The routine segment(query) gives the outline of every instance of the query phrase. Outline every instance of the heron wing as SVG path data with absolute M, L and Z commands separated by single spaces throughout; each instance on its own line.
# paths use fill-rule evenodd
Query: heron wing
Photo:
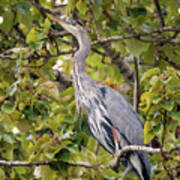
M 103 97 L 103 100 L 108 112 L 109 118 L 111 120 L 113 128 L 117 129 L 117 132 L 119 132 L 119 138 L 121 147 L 122 147 L 129 144 L 134 145 L 143 145 L 143 139 L 142 135 L 143 129 L 143 124 L 137 114 L 133 109 L 133 108 L 121 94 L 111 88 L 104 86 L 100 86 L 100 90 Z M 143 152 L 139 152 L 130 156 L 130 161 L 133 165 L 134 168 L 139 172 L 139 176 L 143 175 L 146 179 L 150 179 L 151 175 L 151 170 L 149 161 L 148 156 L 148 154 Z M 140 164 L 139 164 L 137 163 L 141 162 Z M 142 168 L 142 172 L 140 172 L 141 170 Z M 142 163 L 142 166 L 140 165 Z M 137 160 L 139 159 L 140 161 Z M 137 168 L 139 167 L 140 169 Z
M 122 95 L 116 91 L 111 88 L 105 86 L 101 86 L 100 89 L 101 93 L 103 97 L 104 104 L 106 105 L 109 117 L 111 120 L 114 127 L 115 128 L 122 134 L 120 135 L 125 137 L 130 144 L 142 145 L 143 143 L 142 133 L 143 129 L 143 124 L 142 122 L 135 111 L 134 111 L 132 107 Z

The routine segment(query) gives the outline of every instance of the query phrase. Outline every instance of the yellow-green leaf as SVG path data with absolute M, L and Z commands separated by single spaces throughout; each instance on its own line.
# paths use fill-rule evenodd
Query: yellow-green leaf
M 86 1 L 80 0 L 79 0 L 76 5 L 77 8 L 82 15 L 85 15 L 87 11 Z
M 135 39 L 128 39 L 130 40 L 126 40 L 127 48 L 129 52 L 130 53 L 137 57 L 139 57 L 143 51 L 144 52 L 147 51 L 147 50 L 149 46 L 149 44 L 141 42 Z
M 30 32 L 28 34 L 26 38 L 26 41 L 27 43 L 34 42 L 41 40 L 41 36 L 40 33 L 37 32 L 35 28 L 32 28 Z
M 5 180 L 5 175 L 4 171 L 0 168 L 0 178 L 1 180 Z
M 145 144 L 149 144 L 153 138 L 154 136 L 153 132 L 152 131 L 152 126 L 150 121 L 146 121 L 144 127 L 144 142 Z

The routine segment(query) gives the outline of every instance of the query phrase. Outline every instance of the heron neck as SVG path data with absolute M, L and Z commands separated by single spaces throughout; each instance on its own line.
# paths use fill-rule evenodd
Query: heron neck
M 79 49 L 75 54 L 74 57 L 74 68 L 78 74 L 80 74 L 84 72 L 86 72 L 85 67 L 86 59 L 88 56 L 90 52 L 90 41 L 87 36 L 86 34 L 82 34 L 82 36 L 78 38 L 76 39 L 78 39 Z

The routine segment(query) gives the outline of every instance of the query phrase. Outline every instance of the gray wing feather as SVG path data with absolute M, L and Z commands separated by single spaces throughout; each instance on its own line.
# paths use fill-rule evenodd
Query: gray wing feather
M 104 86 L 106 93 L 106 94 L 105 98 L 103 98 L 107 108 L 108 113 L 114 127 L 118 129 L 122 134 L 126 135 L 126 136 L 128 140 L 131 144 L 142 145 L 143 143 L 142 134 L 143 128 L 143 124 L 142 122 L 135 111 L 134 111 L 132 107 L 125 99 L 121 94 L 108 87 L 106 87 Z
M 127 101 L 121 94 L 114 90 L 108 87 L 100 85 L 100 89 L 103 88 L 103 94 L 101 90 L 103 97 L 104 95 L 103 100 L 107 108 L 108 113 L 109 117 L 111 120 L 113 125 L 127 140 L 127 142 L 123 140 L 123 144 L 126 145 L 130 144 L 133 145 L 142 145 L 144 144 L 142 135 L 143 131 L 143 124 L 137 114 L 134 110 L 131 104 L 127 102 Z M 143 152 L 139 152 L 136 154 L 138 154 L 140 158 L 143 162 L 145 166 L 147 171 L 151 174 L 151 169 L 148 154 Z

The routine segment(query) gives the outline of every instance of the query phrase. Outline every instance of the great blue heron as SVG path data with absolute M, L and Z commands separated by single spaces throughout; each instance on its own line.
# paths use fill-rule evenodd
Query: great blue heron
M 85 69 L 85 63 L 86 59 L 90 52 L 90 41 L 87 35 L 85 28 L 78 24 L 73 21 L 65 21 L 57 17 L 49 15 L 49 17 L 55 21 L 61 24 L 63 28 L 71 33 L 77 39 L 79 46 L 79 50 L 75 54 L 73 58 L 74 63 L 73 72 L 73 78 L 75 89 L 76 102 L 78 107 L 82 107 L 84 108 L 88 118 L 88 125 L 91 133 L 94 138 L 110 153 L 116 155 L 119 149 L 127 145 L 143 145 L 143 140 L 142 135 L 143 129 L 143 125 L 140 119 L 137 114 L 133 109 L 131 105 L 125 100 L 121 94 L 111 88 L 104 85 L 101 85 L 92 80 L 88 74 Z M 151 168 L 147 153 L 143 152 L 132 152 L 125 156 L 126 164 L 127 168 L 124 173 L 122 179 L 125 177 L 129 170 L 134 170 L 141 180 L 151 180 Z

